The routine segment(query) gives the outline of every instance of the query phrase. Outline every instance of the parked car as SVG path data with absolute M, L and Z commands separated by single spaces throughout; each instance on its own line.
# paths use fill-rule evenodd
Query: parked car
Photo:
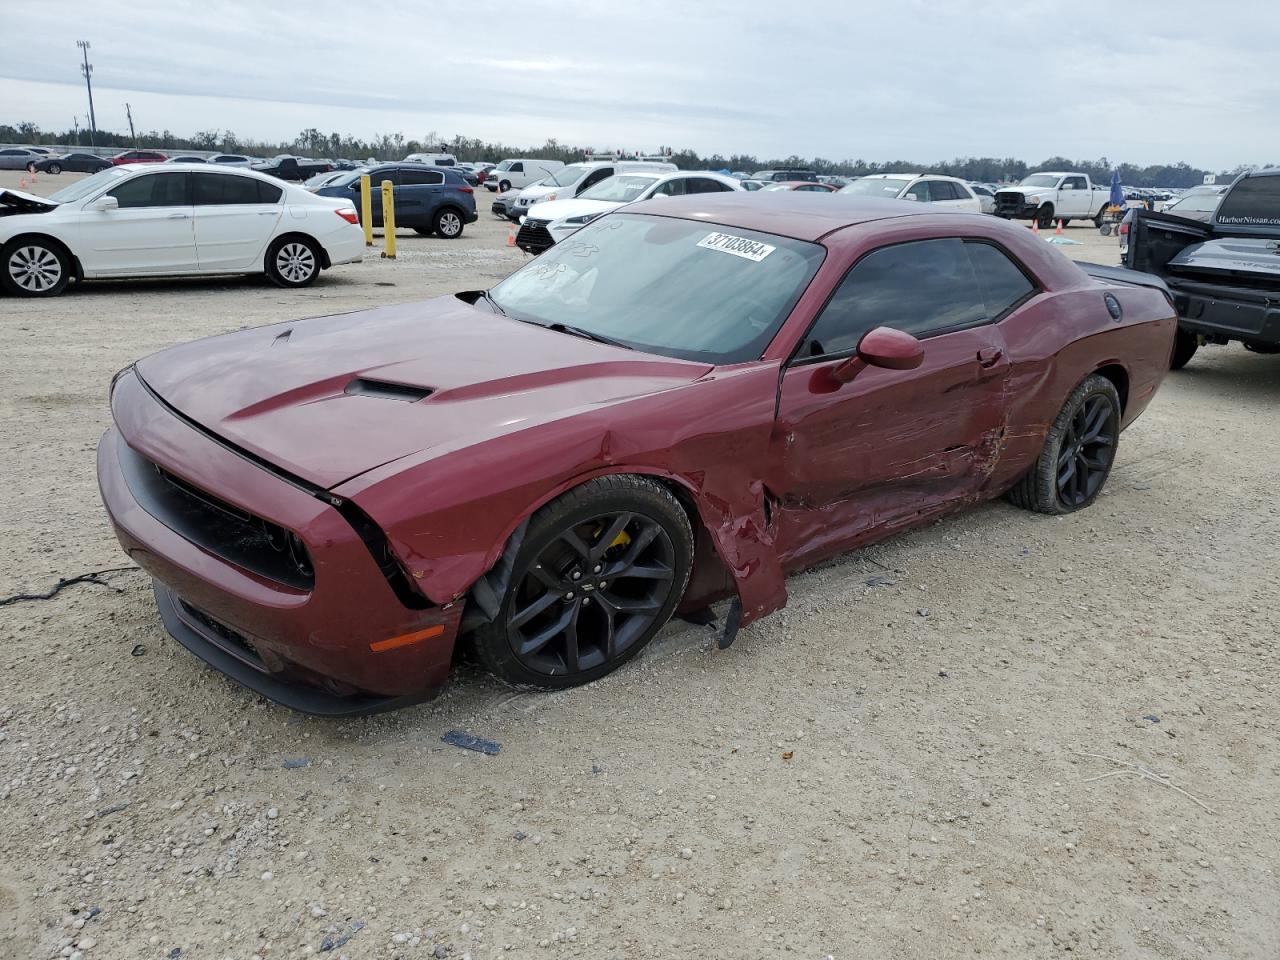
M 1200 193 L 1181 196 L 1166 204 L 1163 208 L 1163 212 L 1207 223 L 1211 221 L 1213 212 L 1217 209 L 1223 195 L 1219 193 Z
M 146 163 L 162 163 L 167 159 L 167 155 L 161 152 L 153 150 L 129 150 L 117 154 L 110 158 L 110 162 L 114 165 Z
M 795 181 L 816 182 L 818 176 L 816 171 L 800 169 L 769 169 L 757 171 L 751 175 L 751 179 L 765 181 Z
M 600 216 L 626 205 L 655 197 L 667 198 L 688 195 L 742 191 L 741 182 L 732 177 L 709 172 L 673 171 L 640 171 L 620 173 L 599 183 L 575 198 L 542 202 L 533 206 L 523 218 L 516 239 L 516 245 L 526 252 L 536 254 L 563 240 Z
M 270 160 L 251 164 L 249 169 L 276 177 L 281 180 L 303 182 L 318 173 L 329 172 L 333 166 L 326 161 L 315 160 L 289 155 L 278 155 Z
M 264 273 L 280 286 L 297 287 L 312 283 L 324 267 L 361 259 L 365 247 L 351 201 L 323 198 L 251 171 L 202 165 L 114 165 L 44 198 L 16 191 L 0 191 L 0 284 L 10 293 L 23 296 L 51 296 L 63 292 L 71 279 Z
M 232 154 L 219 154 L 209 158 L 207 162 L 214 164 L 219 164 L 235 166 L 247 166 L 256 161 L 252 158 L 244 155 Z
M 750 179 L 741 179 L 740 182 L 745 191 L 753 192 L 758 191 L 767 186 L 772 181 L 765 181 Z
M 0 149 L 0 170 L 16 170 L 29 169 L 30 165 L 46 158 L 46 154 L 27 148 L 20 147 Z
M 995 191 L 983 184 L 970 182 L 968 186 L 970 190 L 979 201 L 980 205 L 980 212 L 987 214 L 993 214 L 995 211 Z
M 826 193 L 834 193 L 838 190 L 835 186 L 819 182 L 793 181 L 774 181 L 766 184 L 762 189 L 766 191 L 792 191 Z
M 673 172 L 678 169 L 674 163 L 646 161 L 591 161 L 567 165 L 538 183 L 532 184 L 519 191 L 515 204 L 515 213 L 525 215 L 533 204 L 560 199 L 571 199 L 609 178 L 619 174 L 633 172 Z
M 375 191 L 383 181 L 392 181 L 396 228 L 409 228 L 423 236 L 435 234 L 443 239 L 455 239 L 462 236 L 465 225 L 474 222 L 477 218 L 474 190 L 457 171 L 444 167 L 437 167 L 415 162 L 406 162 L 350 171 L 315 190 L 319 196 L 346 198 L 361 210 L 361 175 L 368 173 Z M 383 227 L 381 198 L 376 196 L 372 204 L 373 228 Z
M 551 176 L 566 165 L 561 161 L 545 160 L 533 158 L 505 159 L 494 168 L 484 182 L 486 189 L 505 191 L 515 188 L 521 189 L 538 180 Z
M 976 213 L 981 213 L 981 204 L 965 182 L 956 178 L 939 175 L 910 173 L 870 174 L 853 181 L 838 192 L 843 195 L 892 199 L 906 199 L 933 204 L 940 207 Z
M 319 188 L 334 182 L 339 179 L 345 177 L 349 174 L 350 170 L 335 170 L 316 174 L 302 183 L 303 187 L 314 193 Z
M 27 165 L 30 172 L 45 172 L 55 175 L 65 172 L 94 173 L 112 166 L 110 160 L 87 153 L 71 153 L 62 155 L 46 156 Z
M 1156 275 L 1168 285 L 1178 316 L 1178 335 L 1171 362 L 1173 370 L 1186 366 L 1201 344 L 1239 341 L 1255 353 L 1280 353 L 1280 168 L 1243 173 L 1230 186 L 1206 220 L 1141 209 L 1133 210 L 1124 262 L 1127 267 Z
M 995 194 L 995 215 L 1008 219 L 1024 219 L 1036 221 L 1041 229 L 1053 226 L 1056 220 L 1061 220 L 1065 225 L 1074 219 L 1091 219 L 1097 227 L 1101 227 L 1110 201 L 1110 188 L 1093 185 L 1088 175 L 1074 172 L 1038 172 L 1025 177 L 1018 186 L 1002 188 Z
M 179 156 L 168 157 L 164 162 L 169 163 L 207 163 L 206 158 L 193 155 L 177 155 Z
M 114 423 L 99 442 L 98 478 L 107 513 L 124 550 L 151 576 L 165 629 L 192 653 L 261 695 L 303 712 L 335 716 L 394 707 L 429 695 L 445 685 L 459 638 L 500 679 L 560 689 L 599 679 L 638 654 L 672 615 L 731 600 L 721 641 L 786 604 L 785 574 L 1002 494 L 1029 511 L 1060 515 L 1090 507 L 1104 487 L 1125 429 L 1142 413 L 1165 375 L 1176 320 L 1159 280 L 1111 267 L 1102 283 L 1024 229 L 989 216 L 944 216 L 925 205 L 820 199 L 785 192 L 746 199 L 735 194 L 654 199 L 600 219 L 493 287 L 425 301 L 249 329 L 166 349 L 116 374 L 110 400 Z
M 515 222 L 519 222 L 519 215 L 515 213 L 515 205 L 518 194 L 515 190 L 504 193 L 499 193 L 494 196 L 490 209 L 493 214 L 501 219 L 505 219 Z
M 435 166 L 446 166 L 451 167 L 456 165 L 457 161 L 454 155 L 447 153 L 413 153 L 406 156 L 403 162 L 411 162 L 422 163 Z
M 473 165 L 475 172 L 480 183 L 484 184 L 490 173 L 497 165 L 485 162 L 481 162 Z

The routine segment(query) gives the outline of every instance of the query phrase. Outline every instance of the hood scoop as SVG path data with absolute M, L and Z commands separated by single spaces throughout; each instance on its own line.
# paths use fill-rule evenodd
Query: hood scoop
M 428 388 L 366 378 L 356 378 L 345 387 L 344 393 L 351 396 L 363 396 L 414 403 L 429 396 L 434 392 Z

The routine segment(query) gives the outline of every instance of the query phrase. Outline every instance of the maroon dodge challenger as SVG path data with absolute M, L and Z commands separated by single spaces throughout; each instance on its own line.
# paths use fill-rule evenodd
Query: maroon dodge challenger
M 1158 279 L 1111 267 L 1081 268 L 1024 229 L 998 219 L 898 201 L 777 193 L 666 197 L 599 218 L 487 291 L 251 329 L 164 350 L 116 374 L 110 395 L 114 424 L 99 444 L 100 491 L 124 550 L 152 575 L 165 628 L 198 657 L 268 698 L 304 712 L 333 715 L 372 711 L 423 699 L 443 686 L 460 639 L 502 680 L 558 688 L 598 679 L 636 655 L 673 614 L 708 623 L 710 603 L 730 599 L 720 643 L 726 647 L 740 627 L 785 605 L 785 574 L 1002 493 L 1029 510 L 1058 515 L 1090 505 L 1109 474 L 1122 430 L 1143 412 L 1169 367 L 1176 314 Z

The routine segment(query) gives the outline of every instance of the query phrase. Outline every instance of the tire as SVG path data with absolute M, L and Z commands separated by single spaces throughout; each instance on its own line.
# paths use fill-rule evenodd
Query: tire
M 505 193 L 511 189 L 511 184 L 509 180 L 501 180 L 499 183 L 499 191 Z
M 633 474 L 599 477 L 553 500 L 534 514 L 514 561 L 508 586 L 494 621 L 475 630 L 470 637 L 478 660 L 497 677 L 510 683 L 558 689 L 589 683 L 611 672 L 639 653 L 670 618 L 688 582 L 694 543 L 689 518 L 674 496 L 660 483 Z M 630 576 L 627 571 L 643 571 L 643 576 Z
M 71 278 L 72 268 L 70 257 L 60 244 L 40 238 L 17 238 L 0 248 L 0 285 L 10 294 L 27 297 L 43 297 L 56 296 L 64 291 Z
M 1280 354 L 1280 344 L 1255 342 L 1249 342 L 1247 341 L 1243 343 L 1244 348 L 1250 352 L 1262 355 L 1271 355 Z
M 1059 222 L 1060 222 L 1064 229 L 1071 223 L 1070 219 L 1066 218 L 1059 218 Z
M 1118 392 L 1109 379 L 1093 373 L 1074 389 L 1049 429 L 1043 451 L 1033 466 L 1006 494 L 1008 500 L 1021 508 L 1045 514 L 1065 514 L 1088 507 L 1101 492 L 1115 459 L 1120 431 L 1121 410 Z
M 1174 345 L 1170 365 L 1170 370 L 1180 370 L 1189 362 L 1198 350 L 1199 342 L 1198 336 L 1179 327 L 1176 332 Z
M 431 236 L 433 233 L 433 229 L 425 227 L 413 227 L 414 232 L 420 236 L 427 237 Z
M 299 236 L 287 236 L 278 239 L 271 245 L 265 259 L 265 272 L 274 284 L 287 288 L 298 288 L 310 285 L 319 275 L 321 268 L 321 258 L 319 249 L 313 240 Z
M 1044 204 L 1037 210 L 1037 222 L 1040 229 L 1049 229 L 1053 227 L 1054 218 L 1053 215 L 1053 206 L 1050 204 Z
M 1094 224 L 1097 229 L 1101 230 L 1104 225 L 1107 206 L 1105 203 L 1104 205 L 1092 219 Z
M 62 168 L 60 164 L 56 163 L 51 163 L 48 168 L 48 172 L 54 175 L 58 175 L 62 172 Z
M 434 218 L 434 231 L 440 238 L 448 240 L 458 239 L 462 236 L 465 224 L 462 213 L 454 207 L 444 207 L 437 212 Z

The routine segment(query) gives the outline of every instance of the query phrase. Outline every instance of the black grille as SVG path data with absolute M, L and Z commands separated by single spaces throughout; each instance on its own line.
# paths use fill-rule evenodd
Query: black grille
M 516 245 L 527 252 L 536 254 L 544 251 L 553 245 L 555 241 L 548 229 L 549 221 L 526 218 L 521 226 L 516 238 Z
M 180 535 L 211 553 L 253 573 L 297 589 L 310 590 L 314 585 L 314 572 L 308 550 L 297 535 L 276 524 L 251 514 L 176 476 L 141 456 L 121 441 L 120 462 L 131 492 L 143 509 Z
M 184 600 L 179 600 L 187 617 L 204 627 L 210 639 L 229 653 L 258 670 L 266 672 L 267 667 L 254 647 L 245 637 L 228 626 L 213 618 Z

